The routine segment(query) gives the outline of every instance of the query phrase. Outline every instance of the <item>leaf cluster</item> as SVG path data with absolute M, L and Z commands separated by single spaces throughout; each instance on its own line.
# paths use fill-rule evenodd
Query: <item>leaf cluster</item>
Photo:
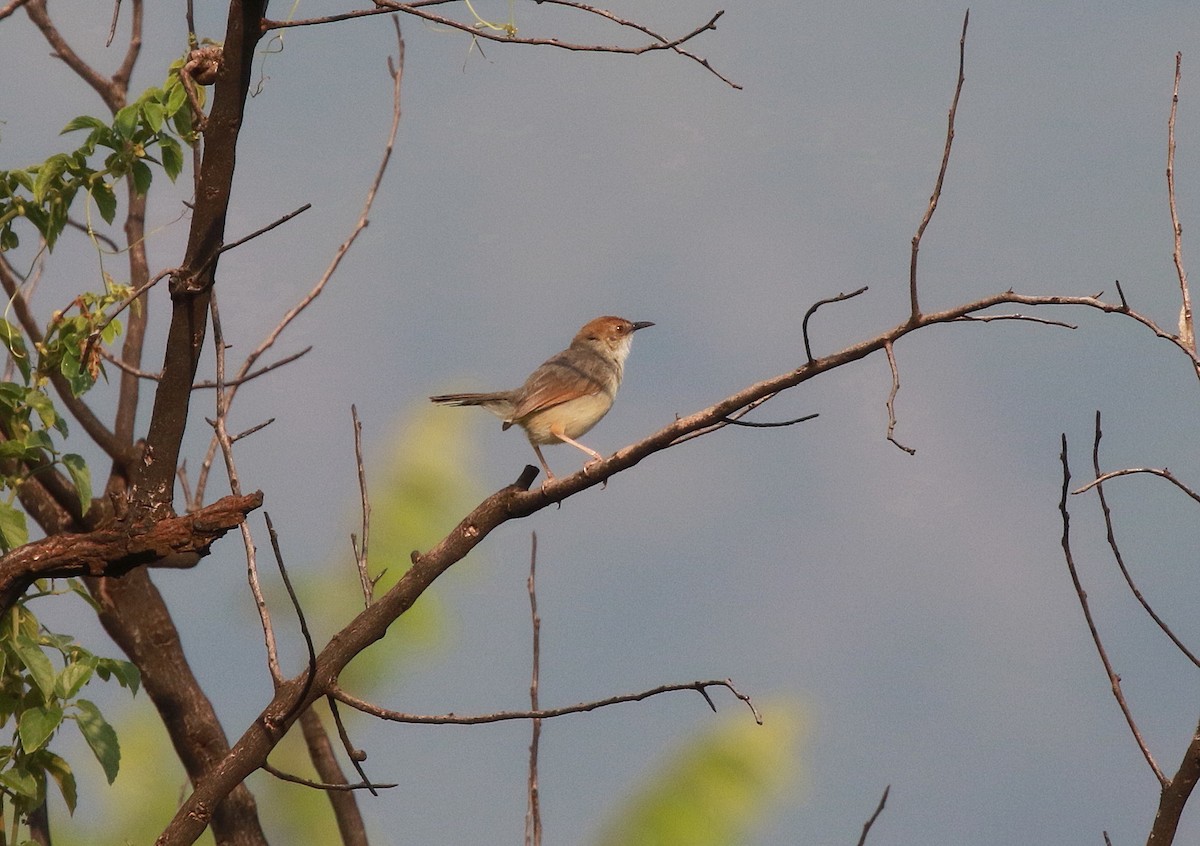
M 88 218 L 90 226 L 92 204 L 106 223 L 112 223 L 118 210 L 114 184 L 129 176 L 137 193 L 145 196 L 154 177 L 150 164 L 157 164 L 173 182 L 181 172 L 184 164 L 182 144 L 194 145 L 197 139 L 189 97 L 179 72 L 184 62 L 182 58 L 173 63 L 164 86 L 148 88 L 136 101 L 118 110 L 109 122 L 91 115 L 78 116 L 67 123 L 61 134 L 83 131 L 88 133 L 82 144 L 73 151 L 56 153 L 38 164 L 22 169 L 0 171 L 0 251 L 15 249 L 21 241 L 13 225 L 19 218 L 29 221 L 52 250 L 66 223 L 70 209 L 79 194 L 89 197 Z M 194 88 L 198 104 L 203 106 L 204 88 Z
M 62 725 L 73 721 L 101 766 L 109 783 L 115 779 L 120 765 L 120 749 L 115 732 L 94 703 L 77 697 L 83 686 L 96 676 L 106 681 L 113 679 L 136 695 L 141 680 L 137 667 L 128 661 L 96 656 L 67 635 L 57 634 L 44 628 L 24 603 L 16 605 L 0 619 L 0 810 L 6 805 L 13 810 L 12 842 L 16 842 L 16 824 L 45 800 L 48 778 L 53 780 L 72 814 L 77 802 L 76 778 L 69 763 L 47 747 Z M 69 580 L 66 592 L 75 593 L 90 603 L 94 602 L 77 580 Z M 53 593 L 43 582 L 38 584 L 42 595 Z

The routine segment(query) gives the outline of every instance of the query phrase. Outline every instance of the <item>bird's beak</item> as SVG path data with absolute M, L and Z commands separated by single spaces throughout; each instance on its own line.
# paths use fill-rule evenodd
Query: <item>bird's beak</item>
M 639 321 L 633 323 L 633 330 L 635 331 L 656 325 L 652 322 L 648 321 Z

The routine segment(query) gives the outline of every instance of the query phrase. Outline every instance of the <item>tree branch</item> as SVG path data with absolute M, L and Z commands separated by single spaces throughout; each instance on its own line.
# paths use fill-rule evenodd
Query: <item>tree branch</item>
M 249 512 L 262 505 L 262 493 L 257 492 L 249 495 L 225 497 L 194 513 L 147 524 L 132 524 L 122 522 L 84 534 L 56 534 L 17 548 L 0 559 L 0 613 L 10 608 L 32 582 L 42 578 L 63 578 L 77 576 L 120 576 L 141 564 L 169 568 L 190 568 L 209 553 L 211 545 L 231 529 L 241 525 Z

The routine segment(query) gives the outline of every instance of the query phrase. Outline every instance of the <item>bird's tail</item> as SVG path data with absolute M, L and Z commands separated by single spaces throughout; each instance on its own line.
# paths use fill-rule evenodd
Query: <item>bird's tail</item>
M 443 395 L 430 396 L 432 403 L 453 406 L 485 406 L 507 401 L 507 397 L 503 394 L 493 393 L 459 393 Z
M 514 408 L 510 393 L 505 392 L 495 393 L 462 393 L 432 396 L 430 400 L 437 404 L 452 406 L 481 406 L 505 421 L 505 429 L 511 424 L 511 415 Z

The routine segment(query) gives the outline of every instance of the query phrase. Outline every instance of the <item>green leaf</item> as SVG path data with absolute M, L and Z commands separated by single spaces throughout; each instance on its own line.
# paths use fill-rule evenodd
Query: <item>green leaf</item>
M 152 100 L 145 100 L 141 105 L 142 113 L 146 120 L 147 124 L 152 131 L 156 133 L 160 131 L 163 124 L 165 111 L 163 105 Z
M 142 160 L 132 162 L 131 171 L 134 182 L 135 188 L 139 194 L 146 195 L 150 186 L 152 179 L 152 171 Z
M 113 127 L 118 134 L 127 140 L 132 139 L 137 129 L 139 113 L 139 104 L 135 103 L 127 106 L 119 110 L 114 117 Z
M 44 758 L 43 764 L 47 773 L 54 779 L 57 784 L 69 811 L 73 815 L 77 802 L 77 789 L 75 777 L 69 764 L 64 759 L 45 749 L 42 754 Z
M 28 543 L 28 531 L 25 514 L 8 503 L 0 502 L 0 547 L 6 552 Z
M 22 375 L 24 381 L 28 383 L 31 373 L 31 364 L 29 354 L 26 348 L 23 337 L 17 329 L 6 320 L 0 319 L 0 339 L 8 349 L 10 357 Z
M 112 344 L 121 333 L 122 327 L 121 320 L 113 319 L 105 326 L 101 333 L 101 340 L 106 344 Z M 135 302 L 135 309 L 137 304 Z
M 89 115 L 81 115 L 70 120 L 59 134 L 64 134 L 82 129 L 98 129 L 107 128 L 107 124 L 99 118 Z
M 19 796 L 29 799 L 36 799 L 39 791 L 36 779 L 29 773 L 13 769 L 9 769 L 0 774 L 0 784 L 9 789 Z
M 174 117 L 187 102 L 187 93 L 181 81 L 177 75 L 173 75 L 168 80 L 164 87 L 169 89 L 166 104 L 166 111 Z
M 117 201 L 112 186 L 105 181 L 96 181 L 89 187 L 90 194 L 96 203 L 98 211 L 106 223 L 112 223 L 115 217 L 117 208 Z
M 45 394 L 35 388 L 31 388 L 26 392 L 25 401 L 37 414 L 43 425 L 48 428 L 56 426 L 58 419 L 58 414 L 51 399 Z
M 67 453 L 62 456 L 62 461 L 68 472 L 76 488 L 80 502 L 81 513 L 86 515 L 90 507 L 92 498 L 92 488 L 90 472 L 83 458 L 77 454 Z
M 89 681 L 95 669 L 97 661 L 95 656 L 89 655 L 88 657 L 68 664 L 56 679 L 55 692 L 60 699 L 69 700 L 74 698 L 82 687 Z
M 171 181 L 175 181 L 183 168 L 183 157 L 181 147 L 175 139 L 164 134 L 159 136 L 159 141 L 163 167 L 166 174 Z
M 54 696 L 56 675 L 50 660 L 37 643 L 26 634 L 22 633 L 16 637 L 15 651 L 19 659 L 29 672 L 38 688 L 42 693 L 45 701 L 50 702 Z
M 30 708 L 21 714 L 18 725 L 18 733 L 24 751 L 28 754 L 36 751 L 48 742 L 63 720 L 63 709 L 55 704 L 44 707 Z
M 66 154 L 59 153 L 50 157 L 38 167 L 33 189 L 34 201 L 39 204 L 45 203 L 49 192 L 54 183 L 58 181 L 68 167 L 69 161 Z M 48 235 L 44 231 L 42 235 Z
M 117 735 L 109 723 L 105 720 L 96 706 L 88 700 L 80 699 L 73 703 L 78 710 L 75 718 L 84 737 L 104 771 L 109 784 L 113 782 L 119 770 L 120 758 L 120 751 Z
M 119 659 L 109 658 L 98 658 L 96 672 L 105 682 L 111 677 L 115 677 L 120 685 L 130 690 L 133 695 L 137 693 L 140 683 L 140 672 L 137 666 L 130 662 Z

